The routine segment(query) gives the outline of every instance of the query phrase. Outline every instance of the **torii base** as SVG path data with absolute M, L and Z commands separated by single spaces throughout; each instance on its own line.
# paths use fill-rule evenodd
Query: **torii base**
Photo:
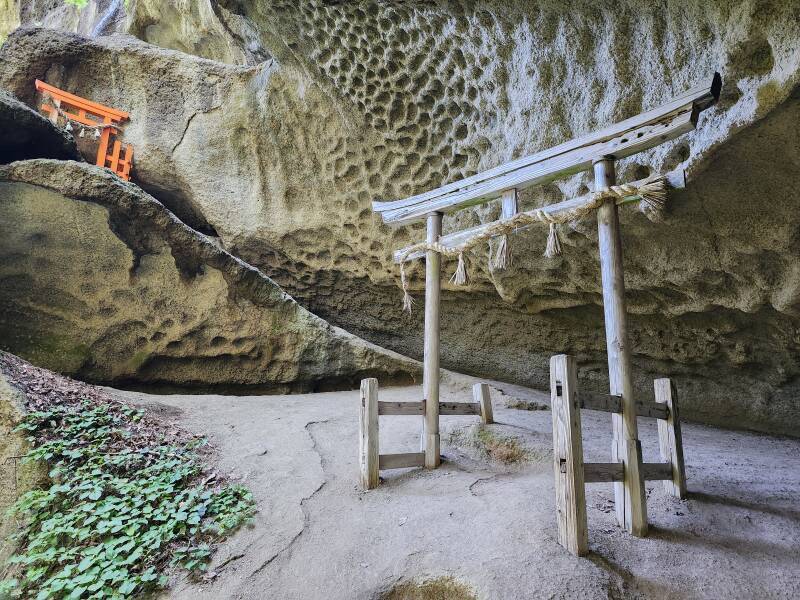
M 552 356 L 550 365 L 556 505 L 559 543 L 576 556 L 584 556 L 588 551 L 588 535 L 585 492 L 585 483 L 612 482 L 626 483 L 623 462 L 599 463 L 584 463 L 583 456 L 580 412 L 582 408 L 617 413 L 621 410 L 622 404 L 620 397 L 601 394 L 581 394 L 577 388 L 577 365 L 574 357 L 566 355 Z M 641 416 L 655 416 L 658 420 L 660 454 L 662 463 L 638 463 L 638 485 L 648 480 L 663 480 L 667 494 L 683 499 L 686 494 L 685 471 L 676 390 L 670 379 L 657 379 L 655 383 L 655 403 L 639 403 L 637 413 Z M 619 446 L 628 452 L 628 460 L 633 461 L 642 454 L 639 440 L 626 440 Z
M 361 381 L 359 436 L 360 445 L 359 458 L 362 488 L 366 490 L 376 488 L 379 483 L 379 470 L 426 466 L 426 452 L 390 454 L 380 454 L 379 433 L 379 416 L 426 416 L 426 401 L 397 402 L 378 401 L 378 379 L 370 378 Z M 478 383 L 473 386 L 474 402 L 439 402 L 438 415 L 476 415 L 481 417 L 482 424 L 493 424 L 493 414 L 488 384 Z M 435 454 L 439 457 L 439 436 L 437 432 L 435 442 L 430 439 L 434 436 L 427 436 L 426 443 L 436 443 Z

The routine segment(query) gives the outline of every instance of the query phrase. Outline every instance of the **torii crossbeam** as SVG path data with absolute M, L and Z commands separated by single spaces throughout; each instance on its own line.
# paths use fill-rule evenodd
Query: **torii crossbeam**
M 381 215 L 385 223 L 402 225 L 424 220 L 427 224 L 427 241 L 394 252 L 394 260 L 399 263 L 426 256 L 424 350 L 424 466 L 431 469 L 440 465 L 439 414 L 440 269 L 442 254 L 455 255 L 488 238 L 507 234 L 538 221 L 550 224 L 552 239 L 555 224 L 582 217 L 592 211 L 597 210 L 600 261 L 608 360 L 610 396 L 618 400 L 621 412 L 612 414 L 613 431 L 612 458 L 622 465 L 622 480 L 614 484 L 618 521 L 631 533 L 640 537 L 648 532 L 641 450 L 637 426 L 637 403 L 634 396 L 630 351 L 628 340 L 621 239 L 617 205 L 640 199 L 648 200 L 651 189 L 658 186 L 680 188 L 685 186 L 683 171 L 678 171 L 620 186 L 616 186 L 615 161 L 662 144 L 695 129 L 700 113 L 718 101 L 722 80 L 716 72 L 710 82 L 696 86 L 663 105 L 596 132 L 424 193 L 400 200 L 373 203 L 373 210 Z M 594 193 L 524 213 L 518 212 L 516 200 L 518 190 L 593 169 Z M 503 219 L 441 237 L 442 215 L 496 199 L 503 198 Z M 549 242 L 558 253 L 558 238 Z M 617 475 L 608 475 L 608 481 L 619 479 Z M 649 471 L 665 471 L 645 465 Z

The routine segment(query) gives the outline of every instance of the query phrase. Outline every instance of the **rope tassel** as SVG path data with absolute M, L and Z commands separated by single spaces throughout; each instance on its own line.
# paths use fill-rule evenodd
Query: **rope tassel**
M 404 291 L 403 302 L 402 307 L 403 305 L 403 311 L 411 314 L 414 302 L 408 291 Z
M 553 258 L 562 254 L 561 247 L 555 223 L 551 222 L 549 225 L 549 231 L 546 248 L 544 253 L 544 257 L 549 258 Z
M 508 234 L 503 234 L 500 239 L 495 256 L 492 262 L 492 267 L 496 270 L 504 270 L 511 266 L 512 256 Z
M 405 264 L 401 263 L 400 269 L 401 279 L 401 285 L 403 292 L 403 296 L 402 307 L 403 311 L 407 312 L 411 314 L 414 301 L 409 292 L 409 288 L 406 276 L 405 269 Z
M 665 212 L 667 199 L 667 181 L 663 176 L 659 175 L 648 181 L 638 189 L 638 194 L 641 198 L 640 206 L 640 210 L 646 214 L 649 218 L 656 220 L 661 220 Z
M 459 252 L 459 256 L 457 270 L 451 278 L 450 281 L 456 285 L 461 286 L 467 285 L 469 281 L 463 252 Z

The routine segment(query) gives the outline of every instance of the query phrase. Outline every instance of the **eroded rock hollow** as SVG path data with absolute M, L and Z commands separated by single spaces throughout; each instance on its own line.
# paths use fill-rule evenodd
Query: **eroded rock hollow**
M 190 226 L 217 239 L 223 248 L 262 270 L 313 313 L 378 345 L 418 358 L 422 349 L 421 310 L 404 316 L 391 251 L 423 237 L 421 227 L 388 228 L 371 212 L 370 201 L 421 192 L 591 131 L 655 106 L 719 70 L 725 83 L 719 104 L 704 114 L 695 132 L 619 164 L 620 181 L 682 167 L 688 171 L 688 189 L 673 194 L 665 221 L 655 225 L 635 211 L 623 211 L 626 282 L 638 390 L 651 395 L 653 377 L 675 377 L 687 418 L 793 434 L 800 423 L 798 346 L 800 342 L 798 235 L 800 215 L 794 183 L 800 168 L 800 52 L 800 8 L 795 1 L 682 3 L 655 8 L 636 0 L 615 3 L 479 2 L 354 3 L 202 0 L 192 3 L 133 0 L 128 4 L 91 1 L 86 9 L 23 6 L 17 18 L 25 23 L 63 29 L 21 29 L 10 35 L 0 52 L 0 84 L 34 107 L 34 78 L 131 112 L 124 136 L 136 147 L 134 180 Z M 606 369 L 595 223 L 587 219 L 562 230 L 563 257 L 542 259 L 546 230 L 539 227 L 512 238 L 513 268 L 495 273 L 486 267 L 488 248 L 471 256 L 472 282 L 466 289 L 444 284 L 442 365 L 463 372 L 545 387 L 549 355 L 566 352 L 579 356 L 585 386 L 603 389 Z M 587 191 L 589 178 L 578 176 L 521 194 L 524 210 Z M 498 218 L 499 206 L 495 203 L 445 218 L 445 231 Z M 418 269 L 411 274 L 416 297 L 422 294 Z

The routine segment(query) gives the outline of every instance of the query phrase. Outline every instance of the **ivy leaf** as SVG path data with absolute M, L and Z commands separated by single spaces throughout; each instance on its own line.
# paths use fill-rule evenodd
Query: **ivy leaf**
M 24 566 L 24 580 L 0 582 L 0 598 L 10 594 L 27 598 L 119 597 L 147 593 L 168 584 L 167 576 L 158 574 L 156 568 L 170 561 L 193 571 L 204 570 L 213 548 L 207 543 L 224 531 L 238 526 L 256 511 L 250 492 L 241 486 L 210 490 L 197 457 L 188 444 L 164 445 L 141 444 L 136 430 L 129 427 L 134 411 L 113 405 L 96 406 L 88 402 L 62 406 L 26 417 L 24 430 L 31 432 L 32 449 L 24 460 L 48 460 L 54 483 L 46 489 L 29 491 L 21 496 L 8 513 L 21 516 L 22 528 L 15 537 L 20 552 L 7 562 Z M 205 514 L 222 524 L 213 531 L 202 522 Z
M 95 556 L 87 556 L 79 563 L 77 568 L 78 572 L 83 572 L 87 570 L 95 561 Z
M 137 582 L 129 580 L 125 582 L 118 588 L 118 592 L 123 595 L 128 595 L 132 593 L 137 587 Z

